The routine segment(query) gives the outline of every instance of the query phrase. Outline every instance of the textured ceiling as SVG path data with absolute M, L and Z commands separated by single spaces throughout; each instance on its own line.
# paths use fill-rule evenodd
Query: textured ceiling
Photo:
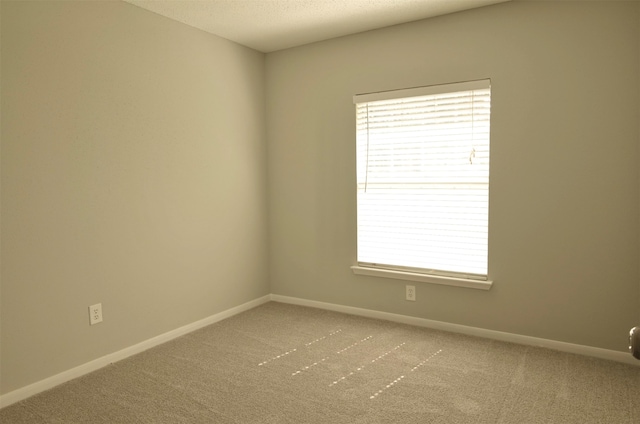
M 123 0 L 127 2 L 175 20 L 263 52 L 269 52 L 378 28 L 503 2 L 508 0 Z

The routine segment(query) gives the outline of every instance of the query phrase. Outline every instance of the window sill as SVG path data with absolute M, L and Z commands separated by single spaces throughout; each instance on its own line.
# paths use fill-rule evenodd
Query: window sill
M 467 288 L 485 290 L 489 290 L 494 281 L 483 281 L 459 278 L 448 277 L 424 274 L 402 271 L 364 267 L 355 265 L 357 266 L 350 266 L 354 274 L 397 279 L 421 282 Z

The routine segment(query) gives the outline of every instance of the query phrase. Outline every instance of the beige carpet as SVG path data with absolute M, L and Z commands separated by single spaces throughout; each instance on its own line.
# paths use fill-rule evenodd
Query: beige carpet
M 0 423 L 235 423 L 564 423 L 640 424 L 640 368 L 627 365 L 536 348 L 505 343 L 313 309 L 272 302 L 223 321 L 1 410 Z

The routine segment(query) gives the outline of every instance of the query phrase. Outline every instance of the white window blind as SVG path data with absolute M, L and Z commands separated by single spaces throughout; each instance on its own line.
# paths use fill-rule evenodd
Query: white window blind
M 362 266 L 414 271 L 431 274 L 487 280 L 490 125 L 490 80 L 468 82 L 354 96 L 357 118 L 357 261 Z

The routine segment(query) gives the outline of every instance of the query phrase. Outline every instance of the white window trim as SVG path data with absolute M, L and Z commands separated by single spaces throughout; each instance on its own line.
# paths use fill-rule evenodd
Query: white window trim
M 435 284 L 483 290 L 490 290 L 494 282 L 487 275 L 480 279 L 474 278 L 465 278 L 464 274 L 454 276 L 408 270 L 390 268 L 382 266 L 380 267 L 370 266 L 371 264 L 359 263 L 350 267 L 353 273 L 359 275 L 370 276 Z M 486 80 L 470 81 L 462 83 L 444 84 L 441 85 L 373 93 L 359 94 L 353 97 L 354 103 L 367 102 L 412 96 L 435 94 L 445 93 L 451 91 L 450 87 L 455 86 L 457 90 L 462 91 L 484 88 L 488 82 L 490 86 L 490 80 Z
M 354 274 L 361 275 L 395 279 L 412 281 L 451 286 L 484 290 L 488 290 L 493 286 L 493 281 L 489 280 L 478 280 L 455 277 L 447 277 L 438 275 L 388 269 L 367 267 L 359 265 L 350 266 Z
M 486 88 L 490 83 L 490 79 L 478 80 L 429 86 L 386 91 L 371 93 L 359 94 L 353 95 L 353 104 L 383 100 L 387 100 L 406 97 L 419 96 L 447 93 L 453 90 L 458 91 L 465 91 Z

